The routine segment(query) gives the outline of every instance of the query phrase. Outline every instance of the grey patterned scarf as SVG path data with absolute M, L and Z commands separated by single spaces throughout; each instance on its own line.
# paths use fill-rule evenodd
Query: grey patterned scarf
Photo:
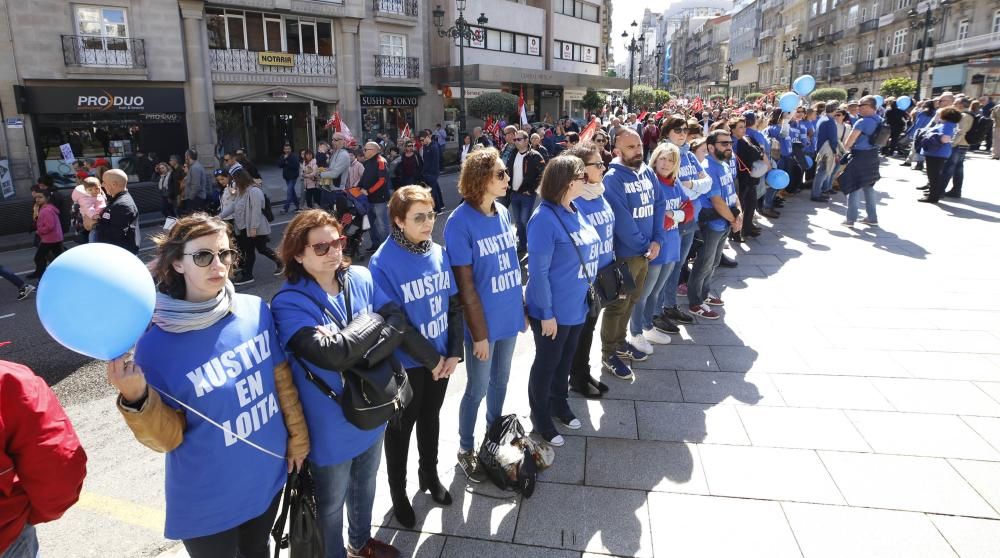
M 235 288 L 231 281 L 227 280 L 225 286 L 214 299 L 196 303 L 174 298 L 158 291 L 152 322 L 165 331 L 172 333 L 181 333 L 200 330 L 212 326 L 231 312 L 235 293 Z

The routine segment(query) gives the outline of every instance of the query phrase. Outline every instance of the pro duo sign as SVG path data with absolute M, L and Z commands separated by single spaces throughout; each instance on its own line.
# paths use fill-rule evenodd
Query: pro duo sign
M 101 95 L 79 95 L 77 99 L 77 109 L 81 111 L 119 111 L 123 112 L 138 111 L 143 111 L 145 108 L 145 100 L 143 96 L 135 95 L 114 95 L 106 92 Z

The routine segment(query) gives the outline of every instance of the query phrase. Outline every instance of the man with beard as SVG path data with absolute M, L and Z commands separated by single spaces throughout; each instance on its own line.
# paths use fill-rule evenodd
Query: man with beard
M 618 379 L 631 380 L 635 377 L 628 361 L 644 361 L 652 350 L 650 343 L 640 336 L 626 339 L 626 329 L 634 306 L 641 295 L 649 263 L 657 257 L 661 246 L 666 241 L 666 231 L 663 226 L 666 200 L 654 171 L 643 162 L 643 146 L 640 134 L 630 127 L 619 130 L 615 152 L 618 156 L 612 163 L 604 178 L 605 196 L 615 215 L 614 234 L 614 251 L 616 260 L 627 264 L 637 287 L 624 299 L 617 300 L 606 307 L 603 314 L 601 334 L 602 344 L 602 369 Z
M 706 172 L 712 180 L 712 186 L 707 195 L 710 205 L 703 208 L 698 219 L 703 244 L 692 268 L 688 281 L 689 312 L 694 315 L 713 320 L 721 317 L 710 306 L 721 306 L 725 303 L 719 297 L 711 296 L 710 291 L 711 280 L 722 258 L 724 243 L 730 232 L 739 233 L 742 229 L 742 220 L 737 218 L 741 212 L 732 169 L 729 162 L 733 155 L 733 141 L 729 131 L 715 130 L 707 137 L 708 155 Z

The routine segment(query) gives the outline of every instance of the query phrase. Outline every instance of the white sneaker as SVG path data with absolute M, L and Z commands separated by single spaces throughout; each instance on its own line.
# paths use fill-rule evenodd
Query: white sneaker
M 647 354 L 651 354 L 654 352 L 654 348 L 646 338 L 642 335 L 635 336 L 629 336 L 626 341 L 637 349 Z
M 546 441 L 550 446 L 557 447 L 562 447 L 565 443 L 565 439 L 561 435 L 557 434 L 552 438 Z
M 651 343 L 663 345 L 671 343 L 670 335 L 655 328 L 652 328 L 644 331 L 642 336 Z
M 580 422 L 578 418 L 575 417 L 568 421 L 568 422 L 563 420 L 561 417 L 556 419 L 567 428 L 573 430 L 578 430 L 582 427 L 582 423 Z

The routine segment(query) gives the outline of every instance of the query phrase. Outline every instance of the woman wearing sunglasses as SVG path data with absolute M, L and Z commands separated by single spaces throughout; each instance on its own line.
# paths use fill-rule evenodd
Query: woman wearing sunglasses
M 464 323 L 461 305 L 448 256 L 442 247 L 431 240 L 436 217 L 433 196 L 421 186 L 405 186 L 393 193 L 388 205 L 389 217 L 392 223 L 391 235 L 374 254 L 369 265 L 375 284 L 403 309 L 411 323 L 418 328 L 440 357 L 436 368 L 427 368 L 405 352 L 399 355 L 413 389 L 413 398 L 398 424 L 390 425 L 386 432 L 385 452 L 390 491 L 395 517 L 404 527 L 411 528 L 415 525 L 415 514 L 406 494 L 406 472 L 408 451 L 412 430 L 416 423 L 419 458 L 418 474 L 420 491 L 429 490 L 434 502 L 449 506 L 452 500 L 449 493 L 440 482 L 437 471 L 440 422 L 439 416 L 450 377 L 463 357 Z
M 108 363 L 108 379 L 120 392 L 116 405 L 139 442 L 156 451 L 166 453 L 166 538 L 182 540 L 191 558 L 211 558 L 222 556 L 268 557 L 268 536 L 276 514 L 287 471 L 300 467 L 309 451 L 309 439 L 299 399 L 268 307 L 256 296 L 237 294 L 229 278 L 236 256 L 225 222 L 199 213 L 179 219 L 169 232 L 154 239 L 158 249 L 151 267 L 158 290 L 152 325 L 135 346 L 134 359 L 128 354 Z
M 308 378 L 303 363 L 336 394 L 343 394 L 343 382 L 338 371 L 351 368 L 375 345 L 386 330 L 394 330 L 401 338 L 402 348 L 420 366 L 434 371 L 443 365 L 435 347 L 409 324 L 402 312 L 373 281 L 371 273 L 363 267 L 351 266 L 342 253 L 347 241 L 336 218 L 320 209 L 302 211 L 288 224 L 280 249 L 286 282 L 271 301 L 281 346 L 297 357 L 291 361 L 292 377 L 298 387 L 312 444 L 309 456 L 309 467 L 315 482 L 320 525 L 323 532 L 326 558 L 343 558 L 345 554 L 343 535 L 344 506 L 346 502 L 349 527 L 347 556 L 398 557 L 396 548 L 370 537 L 377 471 L 380 463 L 384 426 L 369 430 L 360 429 L 346 419 L 341 407 Z
M 614 211 L 604 197 L 604 186 L 602 181 L 606 166 L 600 154 L 600 145 L 589 142 L 584 142 L 564 152 L 584 161 L 586 180 L 580 197 L 573 201 L 578 209 L 595 229 L 600 237 L 598 269 L 602 269 L 614 261 Z M 580 333 L 570 369 L 569 388 L 587 398 L 600 398 L 609 389 L 607 385 L 591 376 L 590 355 L 597 318 L 588 316 Z
M 517 335 L 526 328 L 523 306 L 522 279 L 517 253 L 517 236 L 508 210 L 496 201 L 507 193 L 509 176 L 497 150 L 493 148 L 483 148 L 470 154 L 462 166 L 458 186 L 463 201 L 450 216 L 444 230 L 445 246 L 456 281 L 464 312 L 466 328 L 465 343 L 467 383 L 459 411 L 459 439 L 458 464 L 471 482 L 482 482 L 486 477 L 479 467 L 475 452 L 474 435 L 481 402 L 486 399 L 486 428 L 502 416 L 503 408 Z
M 576 156 L 559 156 L 548 162 L 539 188 L 543 199 L 528 224 L 529 278 L 526 288 L 526 307 L 535 342 L 535 356 L 529 376 L 528 393 L 534 431 L 552 446 L 561 447 L 566 442 L 556 429 L 554 418 L 570 430 L 578 430 L 582 425 L 568 405 L 568 380 L 570 368 L 588 313 L 588 289 L 598 270 L 601 237 L 573 202 L 583 193 L 587 178 L 584 162 Z

